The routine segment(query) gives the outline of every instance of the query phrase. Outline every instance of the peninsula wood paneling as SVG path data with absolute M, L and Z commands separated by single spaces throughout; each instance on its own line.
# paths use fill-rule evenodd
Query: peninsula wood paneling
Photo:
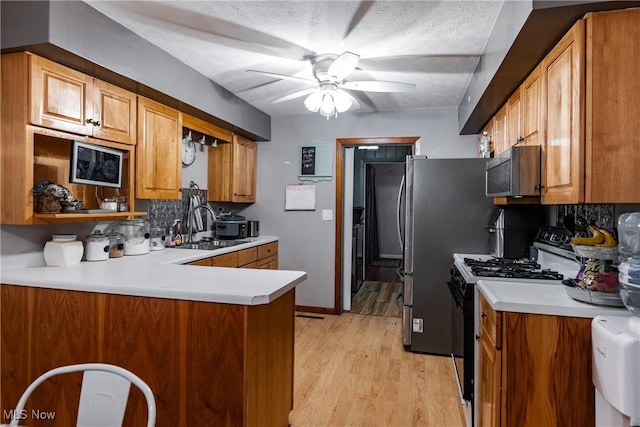
M 595 391 L 592 381 L 591 328 L 591 319 L 557 316 L 551 316 L 504 312 L 504 323 L 502 385 L 502 426 L 509 426 L 570 426 L 595 426 Z
M 243 406 L 244 384 L 243 375 L 230 375 L 231 372 L 240 373 L 244 371 L 245 360 L 244 323 L 245 307 L 236 305 L 192 302 L 189 306 L 187 354 L 196 355 L 200 357 L 187 360 L 187 375 L 185 391 L 187 397 L 187 412 L 194 425 L 235 426 L 243 425 Z
M 157 408 L 157 427 L 226 426 L 286 426 L 292 405 L 294 289 L 268 305 L 248 306 L 69 291 L 21 286 L 1 285 L 1 374 L 3 385 L 0 401 L 3 408 L 14 408 L 20 395 L 33 380 L 52 368 L 65 365 L 91 362 L 116 364 L 132 371 L 145 381 L 154 392 Z M 75 425 L 82 375 L 61 375 L 37 388 L 28 406 L 56 412 L 56 419 L 37 426 L 67 427 Z M 138 389 L 132 388 L 125 416 L 125 427 L 145 426 L 147 414 L 144 399 Z
M 104 327 L 104 337 L 101 343 L 104 362 L 117 365 L 130 370 L 144 380 L 154 392 L 158 414 L 165 418 L 162 422 L 178 425 L 180 410 L 178 397 L 183 383 L 180 379 L 180 340 L 176 339 L 180 333 L 178 301 L 174 300 L 116 295 L 107 295 L 106 300 Z M 141 395 L 134 395 L 129 402 L 125 425 L 133 427 L 143 425 L 147 414 L 145 402 Z

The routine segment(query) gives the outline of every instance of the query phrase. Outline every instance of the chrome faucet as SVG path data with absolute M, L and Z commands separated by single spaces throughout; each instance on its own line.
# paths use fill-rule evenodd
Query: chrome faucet
M 207 210 L 211 215 L 214 222 L 218 220 L 212 208 L 208 204 L 204 203 L 193 207 L 189 209 L 187 217 L 187 229 L 188 227 L 187 244 L 192 242 L 193 229 L 192 220 L 194 214 L 196 210 L 201 209 L 201 208 Z

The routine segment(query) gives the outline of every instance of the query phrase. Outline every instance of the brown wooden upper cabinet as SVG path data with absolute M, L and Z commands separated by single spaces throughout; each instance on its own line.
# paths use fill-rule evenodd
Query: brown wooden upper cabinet
M 132 145 L 136 143 L 136 95 L 126 90 L 38 56 L 25 52 L 17 55 L 25 55 L 30 62 L 30 78 L 31 82 L 30 99 L 31 123 L 35 125 Z
M 534 70 L 527 78 L 520 87 L 522 108 L 520 117 L 521 123 L 521 134 L 518 136 L 524 138 L 523 145 L 540 145 L 542 140 L 543 124 L 542 81 L 541 74 L 542 66 L 538 65 Z
M 141 199 L 181 199 L 180 189 L 182 177 L 181 162 L 182 121 L 180 112 L 159 103 L 142 97 L 138 97 L 138 133 L 136 179 L 136 196 Z
M 579 20 L 543 61 L 542 82 L 546 121 L 543 148 L 543 185 L 542 204 L 604 203 L 640 203 L 640 181 L 637 174 L 637 166 L 640 162 L 640 105 L 636 96 L 640 91 L 640 52 L 638 42 L 640 38 L 640 8 L 608 12 L 589 13 L 583 20 Z
M 507 104 L 505 104 L 496 114 L 493 119 L 493 133 L 492 135 L 494 151 L 494 156 L 498 156 L 499 154 L 503 152 L 509 147 L 508 142 L 508 127 Z
M 208 168 L 208 195 L 209 201 L 222 202 L 253 203 L 256 199 L 257 151 L 256 143 L 234 134 L 232 144 L 220 144 L 209 149 Z
M 505 150 L 510 147 L 515 145 L 521 142 L 523 126 L 523 121 L 522 114 L 523 110 L 522 93 L 521 88 L 518 88 L 509 98 L 506 104 L 507 109 L 506 110 L 507 120 L 506 118 L 507 135 L 504 147 Z
M 43 180 L 53 181 L 71 190 L 75 197 L 84 201 L 85 208 L 92 209 L 99 207 L 95 186 L 69 182 L 71 146 L 74 140 L 119 150 L 123 153 L 121 193 L 131 199 L 134 193 L 135 146 L 80 134 L 69 118 L 73 116 L 84 117 L 87 88 L 93 87 L 96 92 L 95 80 L 88 79 L 81 74 L 63 67 L 59 71 L 57 65 L 32 54 L 23 52 L 1 55 L 1 95 L 2 125 L 0 129 L 2 152 L 0 159 L 0 187 L 1 205 L 0 224 L 25 224 L 94 221 L 124 219 L 145 213 L 132 211 L 133 202 L 127 211 L 108 213 L 78 213 L 54 212 L 44 213 L 38 209 L 32 191 L 34 184 Z M 56 114 L 61 117 L 58 122 L 54 121 Z M 67 95 L 74 100 L 67 104 Z
M 517 143 L 541 146 L 542 157 L 541 166 L 541 204 L 615 203 L 640 203 L 640 182 L 637 178 L 637 166 L 640 162 L 640 103 L 636 100 L 640 89 L 640 68 L 638 40 L 640 39 L 640 8 L 613 11 L 590 13 L 576 23 L 514 92 L 485 128 L 492 135 L 495 157 Z M 500 203 L 518 202 L 511 198 L 501 198 Z

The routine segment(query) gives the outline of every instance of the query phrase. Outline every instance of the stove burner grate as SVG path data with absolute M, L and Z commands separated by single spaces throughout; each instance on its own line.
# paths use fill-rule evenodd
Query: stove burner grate
M 547 269 L 541 270 L 539 264 L 533 261 L 526 259 L 516 259 L 518 260 L 499 258 L 493 258 L 485 260 L 478 260 L 466 258 L 464 260 L 466 265 L 470 267 L 474 275 L 480 277 L 494 277 L 541 280 L 561 280 L 565 277 L 558 272 Z

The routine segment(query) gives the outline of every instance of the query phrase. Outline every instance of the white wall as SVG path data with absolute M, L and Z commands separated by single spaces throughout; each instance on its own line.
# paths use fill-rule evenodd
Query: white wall
M 321 220 L 321 210 L 328 209 L 335 211 L 335 180 L 317 182 L 317 209 L 313 211 L 284 211 L 284 193 L 286 184 L 298 183 L 298 151 L 301 144 L 316 140 L 332 142 L 339 138 L 400 136 L 421 136 L 421 153 L 433 158 L 447 158 L 476 157 L 476 135 L 458 136 L 457 108 L 399 113 L 343 114 L 336 119 L 326 120 L 318 114 L 310 113 L 292 117 L 274 118 L 272 122 L 272 140 L 258 144 L 258 173 L 257 202 L 243 211 L 244 215 L 260 220 L 261 234 L 280 236 L 280 269 L 307 271 L 307 280 L 297 287 L 296 301 L 298 305 L 328 308 L 334 307 L 335 222 Z

